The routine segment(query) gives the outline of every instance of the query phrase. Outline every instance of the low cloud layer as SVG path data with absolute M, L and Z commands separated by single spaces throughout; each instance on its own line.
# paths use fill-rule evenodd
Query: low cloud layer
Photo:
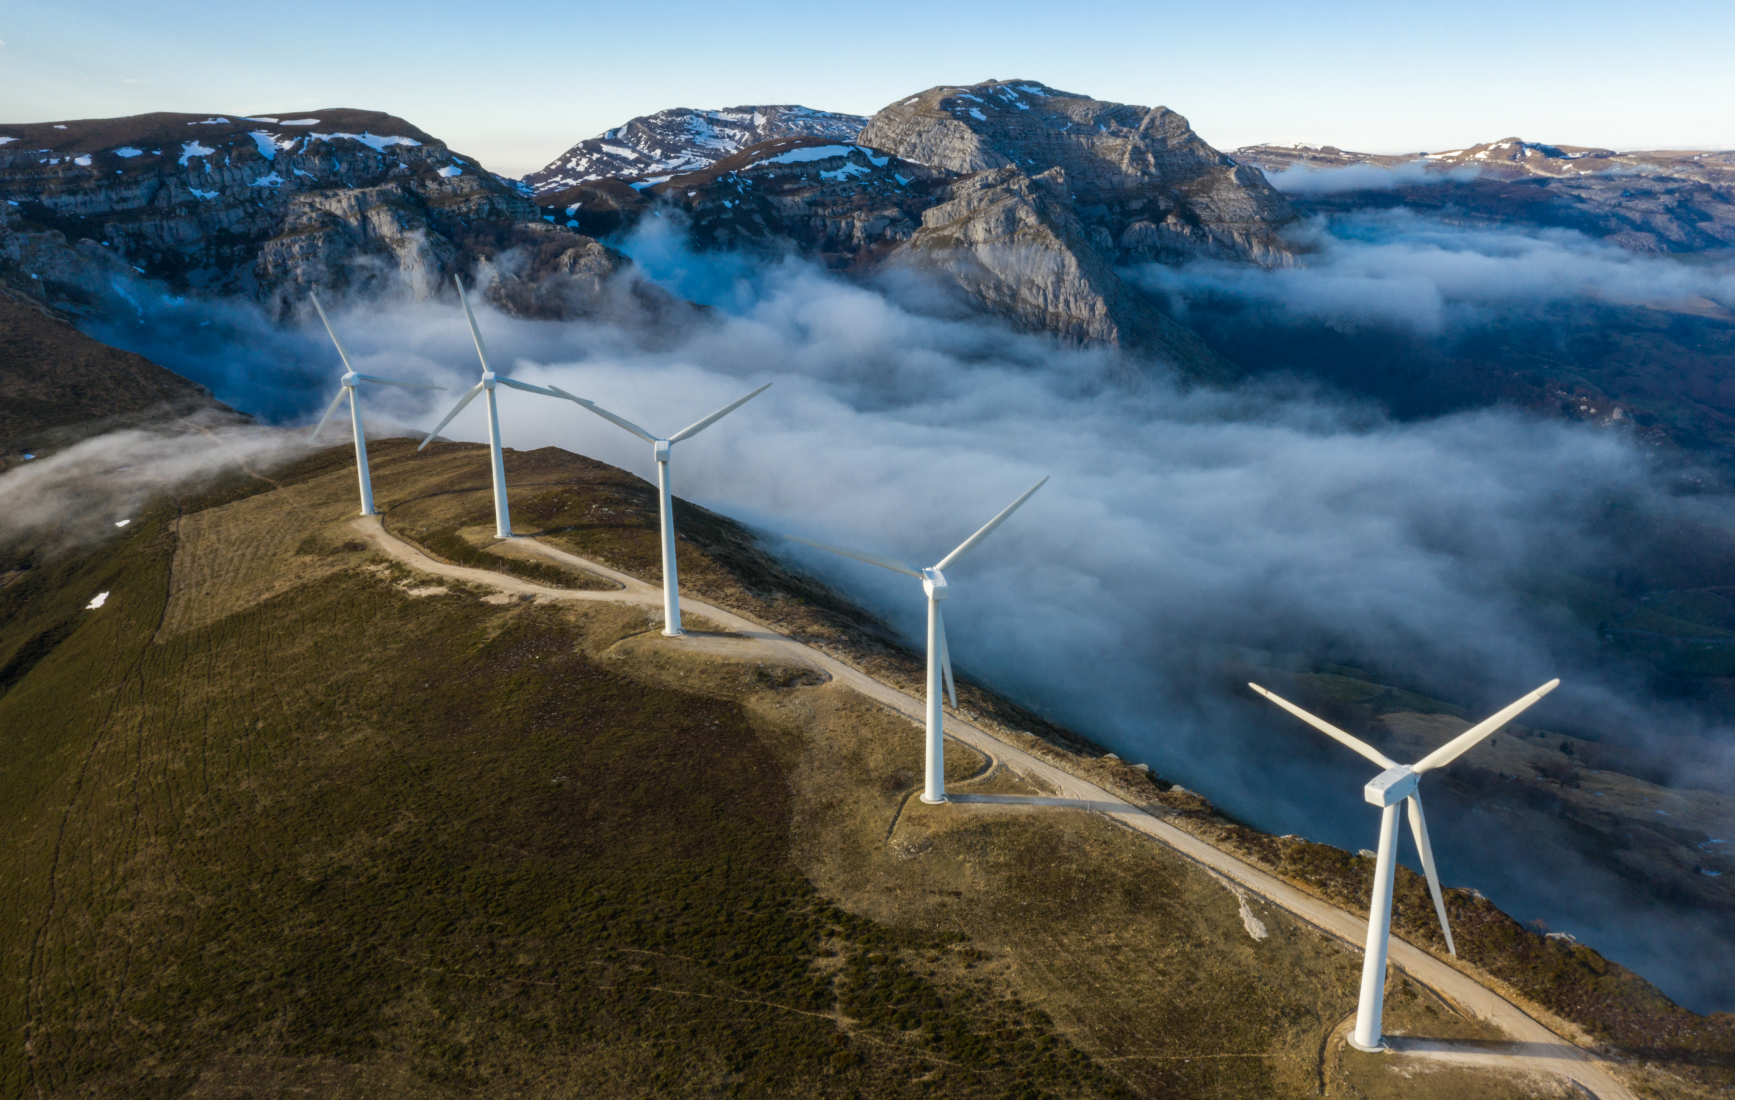
M 1227 263 L 1201 262 L 1177 268 L 1146 264 L 1130 273 L 1148 291 L 1175 298 L 1209 293 L 1267 306 L 1284 316 L 1345 326 L 1390 325 L 1432 336 L 1454 327 L 1481 324 L 1502 313 L 1579 300 L 1702 313 L 1716 307 L 1733 310 L 1734 287 L 1732 262 L 1720 265 L 1628 251 L 1568 230 L 1521 231 L 1455 226 L 1401 209 L 1313 219 L 1301 234 L 1314 251 L 1301 266 L 1269 270 Z
M 1387 191 L 1403 187 L 1465 182 L 1480 178 L 1480 169 L 1473 166 L 1459 166 L 1454 168 L 1428 167 L 1425 163 L 1416 161 L 1394 166 L 1366 164 L 1318 168 L 1296 162 L 1280 172 L 1265 172 L 1270 183 L 1285 194 L 1300 196 L 1316 196 L 1354 191 Z
M 198 418 L 187 418 L 156 428 L 128 429 L 93 437 L 38 460 L 16 466 L 0 476 L 0 548 L 52 553 L 69 547 L 94 544 L 123 530 L 154 497 L 196 490 L 222 476 L 250 470 L 264 473 L 308 451 L 304 435 L 267 427 L 202 424 Z
M 1566 641 L 1567 624 L 1533 598 L 1542 578 L 1608 568 L 1625 555 L 1592 522 L 1615 499 L 1654 522 L 1729 524 L 1725 501 L 1661 493 L 1647 460 L 1621 435 L 1494 410 L 1402 425 L 1363 409 L 1254 382 L 1230 393 L 1112 386 L 1105 358 L 979 324 L 918 316 L 883 295 L 792 262 L 768 267 L 690 255 L 657 232 L 628 243 L 654 277 L 721 310 L 676 347 L 650 351 L 608 326 L 523 322 L 481 310 L 479 320 L 499 371 L 583 395 L 657 432 L 669 432 L 769 381 L 770 391 L 675 450 L 674 491 L 755 525 L 931 563 L 1042 475 L 1053 479 L 1011 522 L 950 572 L 949 641 L 959 667 L 1272 830 L 1368 848 L 1374 824 L 1357 795 L 1366 774 L 1305 728 L 1280 728 L 1224 691 L 1227 670 L 1324 655 L 1479 709 L 1500 705 L 1556 675 L 1567 683 L 1534 712 L 1531 721 L 1674 750 L 1693 767 L 1731 769 L 1731 733 L 1689 708 L 1652 697 L 1641 674 Z M 1325 234 L 1326 260 L 1299 274 L 1202 267 L 1145 276 L 1159 288 L 1202 279 L 1307 308 L 1352 310 L 1360 291 L 1307 291 L 1312 279 L 1345 279 L 1369 291 L 1413 275 L 1416 301 L 1399 300 L 1384 316 L 1428 323 L 1453 301 L 1522 298 L 1594 285 L 1616 293 L 1628 266 L 1599 247 L 1544 235 L 1491 238 L 1408 225 L 1383 243 Z M 1531 839 L 1446 831 L 1437 842 L 1447 881 L 1480 885 L 1520 914 L 1582 933 L 1693 1002 L 1710 1005 L 1732 994 L 1724 979 L 1693 976 L 1634 930 L 1646 916 L 1612 900 L 1612 878 L 1567 849 L 1552 852 L 1561 874 L 1547 881 L 1514 874 Z M 453 394 L 370 393 L 371 415 L 431 426 L 479 370 L 462 315 L 453 303 L 405 303 L 333 312 L 360 369 L 450 385 Z M 502 392 L 503 442 L 518 449 L 557 445 L 651 476 L 650 447 L 577 406 L 520 391 Z M 275 408 L 302 392 L 298 413 L 311 421 L 330 382 L 317 327 L 284 334 L 260 326 L 243 362 L 258 363 Z M 921 639 L 925 601 L 911 579 L 780 543 L 794 557 Z M 247 370 L 200 376 L 216 359 L 160 345 L 159 354 L 242 408 L 257 409 Z M 444 430 L 452 438 L 484 439 L 481 403 Z M 1694 920 L 1680 938 L 1731 950 Z

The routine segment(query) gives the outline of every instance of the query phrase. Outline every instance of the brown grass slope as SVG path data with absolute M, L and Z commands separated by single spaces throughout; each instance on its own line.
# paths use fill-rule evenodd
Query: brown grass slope
M 643 1096 L 1557 1096 L 1557 1087 L 1457 1069 L 1413 1077 L 1337 1060 L 1330 1037 L 1352 1002 L 1358 954 L 1156 846 L 1083 813 L 923 807 L 915 801 L 920 740 L 911 725 L 837 685 L 769 666 L 753 652 L 678 653 L 642 608 L 523 600 L 409 574 L 361 549 L 349 536 L 354 487 L 346 450 L 338 447 L 274 477 L 163 503 L 104 548 L 34 566 L 0 592 L 0 791 L 7 887 L 0 904 L 0 1095 Z M 520 514 L 607 514 L 566 534 L 626 567 L 641 553 L 638 521 L 615 519 L 640 491 L 629 476 L 556 451 L 509 457 Z M 420 457 L 393 442 L 378 446 L 375 479 L 391 525 L 462 533 L 488 506 L 483 451 L 457 445 Z M 1391 1030 L 1481 1039 L 1484 1030 L 1399 976 L 1392 991 Z M 776 576 L 754 595 L 851 648 L 850 608 L 786 594 Z M 1023 786 L 957 745 L 947 759 L 953 783 L 989 792 Z M 731 585 L 731 557 L 688 542 L 699 584 Z M 100 611 L 83 610 L 95 590 L 112 593 Z
M 0 470 L 21 460 L 23 451 L 46 451 L 115 427 L 203 412 L 229 419 L 242 417 L 215 399 L 208 390 L 136 354 L 116 349 L 82 334 L 61 315 L 0 283 Z

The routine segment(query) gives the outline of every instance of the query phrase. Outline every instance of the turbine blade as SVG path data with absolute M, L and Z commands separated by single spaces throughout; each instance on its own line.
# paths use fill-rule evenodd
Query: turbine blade
M 635 424 L 602 408 L 590 400 L 578 397 L 556 387 L 550 387 L 551 393 L 555 396 L 568 399 L 576 403 L 648 442 L 656 443 L 657 439 L 649 432 Z
M 549 388 L 553 394 L 560 398 L 564 398 L 582 406 L 590 405 L 590 403 L 552 384 Z
M 456 272 L 454 279 L 474 340 L 475 345 L 485 372 L 491 372 L 486 350 L 471 310 L 462 284 Z
M 1432 852 L 1423 812 L 1423 806 L 1416 791 L 1407 798 L 1410 823 L 1425 873 L 1430 891 L 1450 953 L 1454 957 L 1456 952 Z
M 438 433 L 462 411 L 484 388 L 481 381 L 469 390 L 458 402 L 440 423 L 435 427 L 418 447 L 419 451 L 428 445 Z
M 329 335 L 338 351 L 347 373 L 354 370 L 350 363 L 348 356 L 316 296 L 311 292 L 311 299 Z
M 943 616 L 939 606 L 938 611 L 938 634 L 940 650 L 939 657 L 942 673 L 946 685 L 950 706 L 958 710 L 955 685 L 949 653 Z
M 424 384 L 411 383 L 393 380 L 375 376 L 358 374 L 358 379 L 378 384 L 407 388 L 444 391 L 446 387 Z
M 1024 493 L 937 564 L 934 568 L 943 571 L 963 556 L 991 533 L 1042 486 L 1050 479 L 1049 474 Z
M 1396 766 L 1396 763 L 1368 744 L 1254 683 L 1247 685 L 1262 696 L 1351 749 L 1387 770 Z
M 1448 764 L 1556 688 L 1561 682 L 1555 678 L 1469 729 L 1413 765 L 1411 770 L 1419 774 Z
M 321 430 L 336 410 L 346 394 L 346 387 L 341 386 L 337 394 L 312 432 L 309 438 L 312 444 Z
M 787 539 L 801 543 L 922 579 L 924 574 L 917 568 L 893 558 L 866 553 L 791 535 L 785 535 Z
M 556 397 L 563 396 L 554 390 L 516 381 L 506 377 L 498 375 L 496 379 L 498 383 L 520 390 Z
M 694 423 L 671 436 L 669 441 L 673 443 L 686 439 L 698 433 L 744 404 L 770 387 L 770 382 L 747 395 Z

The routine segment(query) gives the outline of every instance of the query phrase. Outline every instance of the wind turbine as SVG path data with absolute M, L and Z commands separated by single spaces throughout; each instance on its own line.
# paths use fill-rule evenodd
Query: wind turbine
M 792 540 L 921 579 L 928 602 L 926 692 L 925 788 L 920 800 L 930 805 L 947 802 L 943 776 L 943 718 L 939 674 L 947 689 L 950 706 L 957 707 L 954 681 L 940 604 L 948 595 L 944 571 L 987 537 L 1050 479 L 1043 478 L 932 567 L 923 569 L 893 558 L 858 551 L 789 535 Z
M 340 380 L 340 389 L 311 434 L 310 439 L 311 444 L 336 410 L 339 404 L 348 394 L 357 463 L 362 515 L 371 515 L 375 513 L 366 447 L 366 439 L 360 414 L 356 390 L 360 381 L 406 388 L 440 390 L 445 387 L 402 382 L 356 372 L 349 361 L 348 356 L 316 296 L 311 293 L 311 299 L 341 358 L 345 371 Z
M 681 620 L 669 469 L 671 446 L 695 435 L 769 388 L 770 382 L 663 440 L 635 424 L 600 407 L 592 401 L 572 395 L 555 386 L 546 391 L 575 402 L 642 439 L 653 444 L 659 487 L 663 586 L 665 619 L 664 636 L 679 636 L 683 634 Z
M 1348 1042 L 1358 1049 L 1373 1052 L 1382 1050 L 1382 1011 L 1393 893 L 1400 802 L 1407 801 L 1410 823 L 1440 923 L 1452 957 L 1456 954 L 1418 792 L 1419 776 L 1451 762 L 1556 688 L 1561 681 L 1555 678 L 1452 739 L 1410 766 L 1396 763 L 1371 746 L 1252 682 L 1248 687 L 1386 770 L 1365 785 L 1364 800 L 1383 809 L 1356 1025 Z
M 512 538 L 495 389 L 498 384 L 534 393 L 577 400 L 567 394 L 517 381 L 494 373 L 487 358 L 486 350 L 459 278 L 456 273 L 454 279 L 482 365 L 481 381 L 466 393 L 418 447 L 419 452 L 480 393 L 485 393 L 489 428 L 497 538 Z

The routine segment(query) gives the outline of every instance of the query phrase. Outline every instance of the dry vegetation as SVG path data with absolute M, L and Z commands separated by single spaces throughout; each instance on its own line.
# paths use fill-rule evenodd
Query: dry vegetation
M 355 492 L 346 448 L 335 447 L 266 482 L 241 479 L 156 509 L 103 549 L 26 568 L 0 592 L 0 795 L 9 889 L 0 896 L 0 1093 L 43 1096 L 404 1095 L 1226 1096 L 1553 1096 L 1553 1086 L 1467 1070 L 1401 1072 L 1342 1057 L 1332 1036 L 1353 1004 L 1359 954 L 1147 840 L 1077 810 L 917 802 L 919 737 L 911 723 L 805 671 L 770 667 L 747 638 L 694 653 L 666 645 L 641 607 L 494 597 L 460 582 L 432 583 L 370 553 L 348 533 Z M 731 521 L 683 504 L 685 588 L 802 633 L 862 666 L 910 677 L 914 660 L 880 624 L 769 558 Z M 657 575 L 649 488 L 619 471 L 556 451 L 509 455 L 518 524 L 633 575 Z M 376 484 L 388 525 L 453 561 L 524 568 L 465 537 L 490 511 L 480 448 L 377 445 Z M 973 687 L 969 702 L 1080 769 L 1148 798 L 1262 863 L 1285 857 L 1130 767 L 1070 754 L 1085 745 Z M 1476 1041 L 1493 1036 L 1399 974 L 1393 977 L 1387 1031 Z M 1023 793 L 1021 782 L 952 743 L 947 763 L 957 791 Z M 1294 866 L 1291 878 L 1356 901 L 1357 886 L 1325 852 L 1326 871 Z M 1422 943 L 1420 884 L 1404 876 L 1399 927 Z M 609 583 L 545 563 L 566 588 Z

